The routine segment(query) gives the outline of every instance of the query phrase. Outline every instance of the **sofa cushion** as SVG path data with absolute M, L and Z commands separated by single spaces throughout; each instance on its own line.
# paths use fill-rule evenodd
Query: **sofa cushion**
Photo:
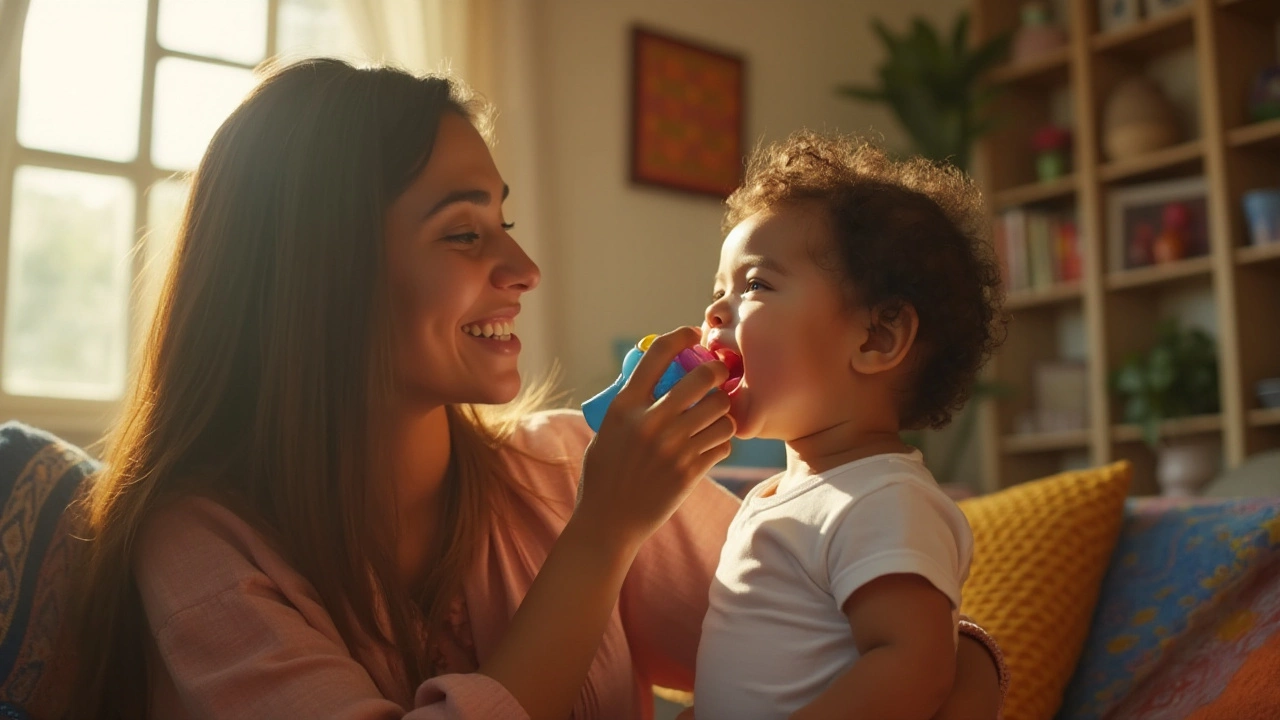
M 1048 720 L 1054 716 L 1087 636 L 1094 605 L 1123 521 L 1123 509 L 1131 478 L 1131 467 L 1125 462 L 1108 466 L 1058 475 L 959 503 L 969 520 L 974 536 L 974 556 L 969 579 L 963 589 L 962 610 L 992 634 L 1000 645 L 1009 667 L 1011 683 L 1005 704 L 1005 717 L 1023 720 Z
M 21 717 L 17 709 L 26 706 L 41 674 L 51 658 L 54 635 L 60 621 L 64 599 L 61 592 L 67 574 L 70 546 L 64 512 L 85 477 L 95 471 L 98 465 L 81 450 L 45 432 L 11 421 L 0 426 L 0 709 L 0 717 Z
M 1091 632 L 1059 717 L 1065 720 L 1185 718 L 1235 720 L 1272 720 L 1280 715 L 1280 629 L 1280 498 L 1223 501 L 1152 499 L 1130 500 L 1125 524 L 1102 589 Z

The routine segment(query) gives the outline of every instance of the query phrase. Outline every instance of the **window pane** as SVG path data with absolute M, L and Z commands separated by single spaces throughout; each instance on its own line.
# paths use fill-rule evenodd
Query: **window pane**
M 148 216 L 144 248 L 145 256 L 145 268 L 142 274 L 142 299 L 140 310 L 144 322 L 150 322 L 161 289 L 169 267 L 190 188 L 190 182 L 186 179 L 167 179 L 155 183 L 148 191 Z
M 249 64 L 258 63 L 266 54 L 267 0 L 160 0 L 157 35 L 160 44 L 172 50 Z
M 134 233 L 134 188 L 125 178 L 34 167 L 19 167 L 15 173 L 3 366 L 3 388 L 9 394 L 109 400 L 119 397 L 124 387 L 128 336 L 127 315 L 130 287 L 130 250 Z
M 146 0 L 32 0 L 24 33 L 21 61 L 17 138 L 25 147 L 124 161 L 136 158 L 145 40 Z
M 177 58 L 162 58 L 157 66 L 155 109 L 153 131 L 152 161 L 156 166 L 177 170 L 191 170 L 197 166 L 214 132 L 254 86 L 255 78 L 250 70 L 229 67 Z
M 277 40 L 278 52 L 290 58 L 298 58 L 317 55 L 351 57 L 357 57 L 361 54 L 344 6 L 346 0 L 280 0 L 278 13 Z

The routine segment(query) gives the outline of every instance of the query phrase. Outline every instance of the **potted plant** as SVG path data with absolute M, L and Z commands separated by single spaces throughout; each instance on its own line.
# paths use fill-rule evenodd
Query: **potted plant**
M 1131 355 L 1112 377 L 1112 388 L 1124 401 L 1123 418 L 1125 422 L 1140 425 L 1145 442 L 1157 453 L 1157 478 L 1166 495 L 1192 494 L 1218 471 L 1217 444 L 1200 441 L 1161 442 L 1161 423 L 1173 418 L 1219 412 L 1219 391 L 1217 351 L 1213 338 L 1199 328 L 1183 329 L 1174 321 L 1167 321 L 1158 328 L 1156 342 L 1147 352 Z
M 967 13 L 960 13 L 946 42 L 933 27 L 920 18 L 915 19 L 909 31 L 897 36 L 876 18 L 871 24 L 887 50 L 887 58 L 878 68 L 879 86 L 842 85 L 836 89 L 841 95 L 859 100 L 888 104 L 913 141 L 913 152 L 938 161 L 948 161 L 963 170 L 968 170 L 972 145 L 992 126 L 984 116 L 994 92 L 980 85 L 981 76 L 1006 59 L 1011 35 L 1005 33 L 972 50 L 968 45 L 969 21 Z
M 1069 161 L 1069 150 L 1071 143 L 1071 134 L 1069 130 L 1053 125 L 1047 125 L 1038 129 L 1032 136 L 1032 147 L 1036 154 L 1035 159 L 1036 172 L 1038 180 L 1045 182 L 1063 177 L 1067 172 Z

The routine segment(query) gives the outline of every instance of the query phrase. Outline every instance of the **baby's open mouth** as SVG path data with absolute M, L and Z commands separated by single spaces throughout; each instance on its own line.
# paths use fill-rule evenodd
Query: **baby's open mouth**
M 729 378 L 720 388 L 727 393 L 732 394 L 738 388 L 742 380 L 743 374 L 743 366 L 742 357 L 734 351 L 723 348 L 719 348 L 715 352 L 718 357 L 727 367 L 729 371 Z

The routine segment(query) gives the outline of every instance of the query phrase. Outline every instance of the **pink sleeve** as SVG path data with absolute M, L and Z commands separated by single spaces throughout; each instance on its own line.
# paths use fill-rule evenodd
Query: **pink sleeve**
M 361 664 L 338 635 L 330 617 L 309 585 L 245 523 L 225 508 L 207 501 L 190 501 L 161 512 L 145 526 L 135 557 L 135 577 L 154 642 L 152 677 L 167 678 L 170 682 L 156 684 L 169 694 L 152 711 L 162 716 L 214 718 L 271 717 L 318 717 L 363 720 L 406 718 L 417 720 L 526 720 L 527 714 L 500 683 L 480 674 L 435 677 L 417 689 L 414 710 L 407 713 L 402 704 L 411 700 L 405 688 L 400 703 L 388 698 L 379 682 L 393 686 L 395 674 L 376 648 L 362 656 L 372 665 Z
M 645 682 L 677 690 L 692 690 L 695 664 L 702 623 L 708 604 L 708 594 L 728 527 L 740 504 L 739 499 L 711 480 L 703 479 L 672 518 L 645 543 L 633 564 L 622 589 L 619 607 L 634 666 Z M 559 435 L 563 453 L 579 462 L 593 434 L 580 413 L 562 412 L 547 416 L 563 424 Z
M 636 668 L 647 682 L 672 689 L 692 691 L 694 670 L 703 619 L 708 607 L 708 594 L 729 525 L 739 505 L 738 499 L 713 481 L 704 479 L 668 523 L 650 538 L 639 553 L 623 586 L 620 609 Z

